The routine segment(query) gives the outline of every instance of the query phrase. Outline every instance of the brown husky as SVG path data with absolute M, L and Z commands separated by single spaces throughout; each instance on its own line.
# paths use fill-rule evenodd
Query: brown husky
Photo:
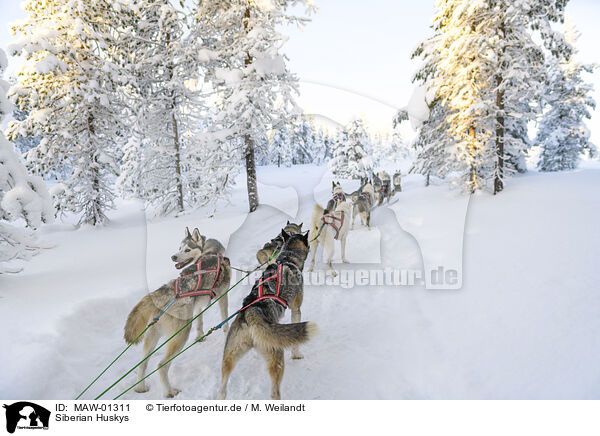
M 197 229 L 191 234 L 186 228 L 186 237 L 183 241 L 179 252 L 172 257 L 179 269 L 189 265 L 182 273 L 180 278 L 169 282 L 141 299 L 128 316 L 125 327 L 124 336 L 127 343 L 138 343 L 141 339 L 140 335 L 150 321 L 154 319 L 166 308 L 156 323 L 145 332 L 144 357 L 153 351 L 161 337 L 171 337 L 194 317 L 195 305 L 204 307 L 210 303 L 211 295 L 184 296 L 186 292 L 193 294 L 192 290 L 210 289 L 217 297 L 223 295 L 229 288 L 231 272 L 229 259 L 212 252 L 203 254 L 201 247 L 205 245 Z M 191 327 L 191 323 L 167 343 L 165 354 L 159 365 L 167 361 L 181 350 L 189 337 Z M 168 377 L 170 362 L 159 370 L 160 379 L 167 397 L 174 397 L 180 391 L 171 386 Z M 219 302 L 223 319 L 227 319 L 227 294 Z M 147 359 L 138 368 L 138 376 L 140 380 L 144 377 L 148 361 Z M 136 386 L 135 391 L 140 393 L 148 391 L 147 384 L 143 381 Z M 197 320 L 198 336 L 202 337 L 202 320 L 200 316 Z M 175 298 L 169 307 L 168 303 L 175 297 L 176 289 L 182 298 Z M 198 264 L 203 271 L 213 271 L 197 275 Z M 215 244 L 210 244 L 214 247 L 219 247 Z
M 274 264 L 268 266 L 260 278 L 254 285 L 249 295 L 244 299 L 242 309 L 233 322 L 227 337 L 222 362 L 222 378 L 218 398 L 225 399 L 229 377 L 237 361 L 252 348 L 256 348 L 266 361 L 271 379 L 271 399 L 280 399 L 280 384 L 284 370 L 284 348 L 293 348 L 292 358 L 302 358 L 297 349 L 298 345 L 309 340 L 316 331 L 316 325 L 312 323 L 300 322 L 300 308 L 303 297 L 303 283 L 302 270 L 309 250 L 308 233 L 290 235 L 283 229 L 282 234 L 284 242 L 281 252 Z M 279 320 L 284 314 L 287 303 L 292 311 L 292 324 L 278 324 Z

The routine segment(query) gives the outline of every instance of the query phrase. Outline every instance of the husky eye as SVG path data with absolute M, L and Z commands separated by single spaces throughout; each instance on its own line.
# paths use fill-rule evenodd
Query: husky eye
M 188 252 L 192 250 L 188 248 L 184 250 L 186 251 L 184 252 Z

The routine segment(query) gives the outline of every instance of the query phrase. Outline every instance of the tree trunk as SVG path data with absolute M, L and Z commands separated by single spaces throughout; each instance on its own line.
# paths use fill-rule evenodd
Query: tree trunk
M 170 105 L 172 122 L 175 156 L 175 164 L 177 197 L 177 204 L 178 212 L 184 212 L 184 205 L 183 186 L 181 164 L 181 147 L 179 135 L 179 131 L 177 119 L 175 113 L 175 109 L 177 104 L 174 91 L 171 91 L 170 96 Z M 173 66 L 169 63 L 167 67 L 169 76 L 169 80 L 173 80 Z M 169 44 L 171 40 L 170 32 L 166 37 L 166 43 Z
M 253 212 L 257 209 L 259 202 L 257 187 L 256 165 L 255 160 L 255 156 L 254 143 L 250 135 L 245 135 L 245 145 L 246 143 L 245 157 L 247 177 L 247 184 L 249 207 L 249 212 Z
M 504 115 L 504 92 L 500 90 L 503 80 L 502 72 L 496 76 L 497 93 L 496 97 L 497 115 L 496 120 L 497 124 L 496 131 L 496 145 L 497 167 L 494 182 L 494 195 L 503 190 L 504 155 L 505 118 Z M 505 36 L 505 31 L 504 24 L 501 24 L 500 29 L 503 39 Z M 502 61 L 501 68 L 501 72 L 504 67 L 504 61 Z
M 471 162 L 470 179 L 470 191 L 472 195 L 475 191 L 477 183 L 477 170 L 474 162 L 476 151 L 476 131 L 475 127 L 470 127 L 469 131 L 471 139 L 471 150 L 473 161 Z
M 257 209 L 259 202 L 257 187 L 255 152 L 255 145 L 253 140 L 249 133 L 244 134 L 245 146 L 245 158 L 247 177 L 247 184 L 249 207 L 249 212 L 252 213 Z M 249 30 L 250 8 L 247 6 L 244 16 L 244 29 L 248 34 Z M 253 59 L 249 52 L 246 54 L 245 65 L 246 67 L 251 64 Z
M 179 136 L 179 132 L 178 125 L 174 110 L 175 104 L 173 101 L 172 118 L 174 138 L 175 158 L 175 170 L 177 178 L 177 184 L 178 204 L 179 212 L 184 212 L 183 182 L 182 184 L 181 158 Z

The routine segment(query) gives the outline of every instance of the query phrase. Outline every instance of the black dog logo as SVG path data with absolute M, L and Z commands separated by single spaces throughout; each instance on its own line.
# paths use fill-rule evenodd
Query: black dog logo
M 50 416 L 50 411 L 34 403 L 28 402 L 18 402 L 11 405 L 2 405 L 6 410 L 6 428 L 9 433 L 13 433 L 17 427 L 21 428 L 36 429 L 48 429 Z

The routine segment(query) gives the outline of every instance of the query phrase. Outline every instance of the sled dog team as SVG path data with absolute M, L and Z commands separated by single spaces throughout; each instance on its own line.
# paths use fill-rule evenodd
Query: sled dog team
M 303 281 L 302 272 L 310 249 L 312 256 L 310 271 L 314 268 L 317 245 L 323 243 L 328 255 L 328 264 L 333 273 L 331 261 L 334 241 L 340 240 L 344 263 L 346 237 L 358 214 L 363 225 L 370 226 L 370 214 L 376 204 L 380 204 L 401 189 L 399 172 L 393 176 L 393 188 L 388 173 L 372 174 L 372 180 L 363 177 L 359 190 L 346 195 L 338 182 L 332 185 L 332 198 L 325 208 L 315 205 L 309 232 L 302 232 L 302 225 L 288 222 L 278 235 L 258 250 L 256 257 L 264 269 L 261 275 L 243 301 L 241 309 L 237 312 L 230 328 L 224 323 L 222 328 L 227 335 L 221 366 L 221 383 L 217 398 L 225 399 L 229 377 L 237 361 L 253 347 L 266 361 L 271 381 L 271 399 L 280 399 L 280 385 L 284 370 L 284 349 L 291 349 L 292 359 L 302 359 L 298 346 L 308 340 L 318 331 L 315 323 L 301 321 L 301 306 L 303 299 Z M 181 392 L 170 384 L 168 375 L 170 364 L 162 365 L 182 350 L 189 337 L 192 324 L 182 328 L 214 299 L 218 297 L 222 321 L 228 319 L 228 301 L 226 293 L 230 288 L 231 266 L 223 245 L 215 239 L 208 239 L 195 228 L 191 233 L 187 227 L 179 249 L 171 258 L 181 275 L 145 296 L 134 306 L 126 321 L 124 336 L 128 344 L 141 342 L 140 335 L 152 320 L 159 319 L 145 334 L 143 349 L 144 357 L 152 352 L 162 337 L 168 338 L 175 335 L 166 345 L 166 350 L 160 364 L 159 376 L 166 396 L 173 397 Z M 148 360 L 137 367 L 139 382 L 134 391 L 141 393 L 149 389 L 144 379 Z M 292 324 L 278 324 L 288 306 L 291 311 Z M 197 341 L 204 335 L 202 316 L 196 318 Z

